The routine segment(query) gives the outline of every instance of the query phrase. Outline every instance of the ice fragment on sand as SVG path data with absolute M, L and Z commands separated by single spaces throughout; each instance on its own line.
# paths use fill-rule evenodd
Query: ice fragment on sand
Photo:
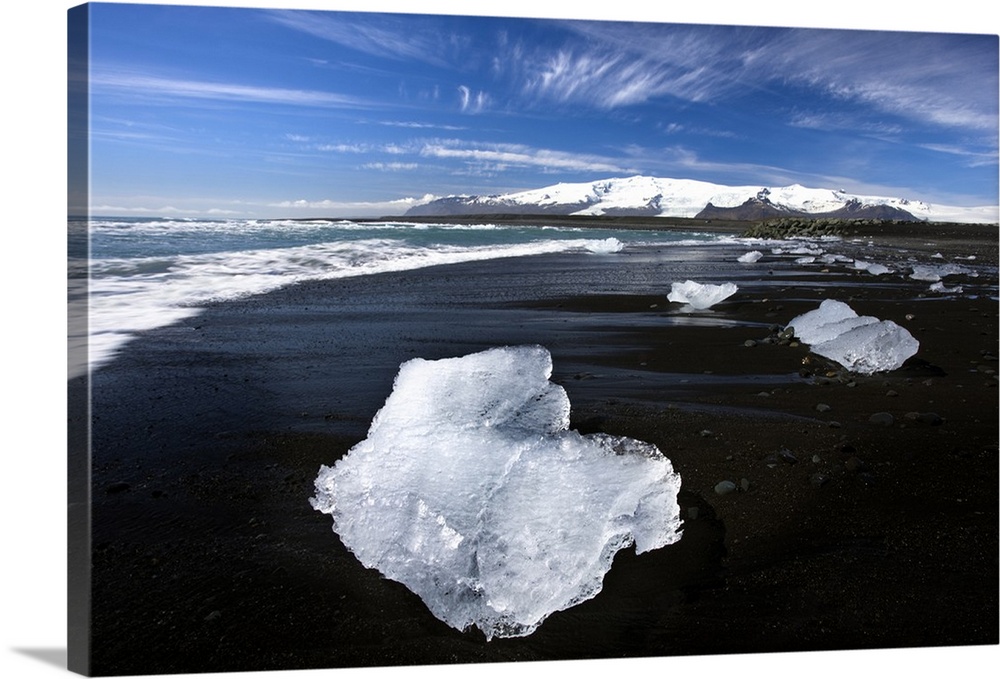
M 595 254 L 607 254 L 616 253 L 622 250 L 624 244 L 615 237 L 610 237 L 602 240 L 590 240 L 585 244 L 586 249 Z
M 754 263 L 760 260 L 764 256 L 762 252 L 755 250 L 746 253 L 737 258 L 737 261 L 741 263 Z
M 719 285 L 699 283 L 691 280 L 672 283 L 671 291 L 668 295 L 668 300 L 672 302 L 686 303 L 695 309 L 707 309 L 736 293 L 739 288 L 733 283 L 726 283 Z
M 961 265 L 948 263 L 941 265 L 913 265 L 910 279 L 931 282 L 936 282 L 948 276 L 962 274 L 969 275 L 975 278 L 976 274 L 968 268 Z
M 957 285 L 950 288 L 946 287 L 942 281 L 938 281 L 929 285 L 929 291 L 934 292 L 942 293 L 961 294 L 963 291 L 963 286 Z
M 862 260 L 855 260 L 853 265 L 855 269 L 863 270 L 873 275 L 883 275 L 888 273 L 892 273 L 892 270 L 883 265 Z
M 489 638 L 530 635 L 550 613 L 571 607 L 596 595 L 617 551 L 633 543 L 640 553 L 680 540 L 678 493 L 681 480 L 666 457 L 652 444 L 604 434 L 583 435 L 568 429 L 570 404 L 563 388 L 549 381 L 553 365 L 548 350 L 538 346 L 496 348 L 464 357 L 436 360 L 416 359 L 402 363 L 391 394 L 373 420 L 367 437 L 332 467 L 321 467 L 312 507 L 333 516 L 334 529 L 362 564 L 404 584 L 421 598 L 435 616 L 458 630 L 476 626 Z
M 907 330 L 888 320 L 883 321 L 871 316 L 860 316 L 847 304 L 834 300 L 824 300 L 819 308 L 796 317 L 789 322 L 788 326 L 794 328 L 795 334 L 801 341 L 809 345 L 812 352 L 835 361 L 852 371 L 865 374 L 898 369 L 909 358 L 918 352 L 919 343 Z

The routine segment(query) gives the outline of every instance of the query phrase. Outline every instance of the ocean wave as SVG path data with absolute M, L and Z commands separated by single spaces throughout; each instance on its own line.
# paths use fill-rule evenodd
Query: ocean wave
M 287 248 L 272 248 L 179 255 L 172 257 L 124 257 L 92 260 L 90 266 L 90 366 L 95 369 L 111 360 L 119 348 L 140 332 L 174 323 L 199 312 L 201 305 L 259 294 L 305 280 L 321 280 L 403 271 L 455 263 L 566 252 L 588 253 L 607 249 L 604 240 L 589 239 L 544 240 L 503 245 L 475 246 L 442 245 L 420 246 L 398 240 L 384 238 L 319 243 Z

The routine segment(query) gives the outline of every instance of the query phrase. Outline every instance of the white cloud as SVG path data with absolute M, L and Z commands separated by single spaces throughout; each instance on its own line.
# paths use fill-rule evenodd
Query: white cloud
M 376 162 L 363 164 L 361 168 L 392 172 L 401 171 L 406 171 L 418 169 L 421 166 L 417 163 L 405 163 L 397 162 L 389 163 Z
M 274 21 L 290 29 L 320 38 L 373 56 L 401 60 L 414 60 L 438 66 L 448 66 L 447 60 L 442 56 L 451 52 L 450 48 L 462 42 L 461 38 L 440 29 L 440 24 L 430 18 L 413 15 L 403 18 L 397 18 L 384 14 L 365 15 L 356 13 L 339 14 L 278 10 L 264 13 Z
M 354 97 L 323 91 L 265 87 L 241 84 L 178 79 L 125 71 L 96 70 L 91 77 L 91 87 L 96 91 L 105 88 L 134 98 L 142 96 L 147 97 L 187 98 L 320 107 L 372 108 L 374 103 Z
M 343 201 L 330 199 L 316 200 L 297 199 L 270 203 L 266 207 L 275 208 L 301 210 L 328 210 L 343 214 L 352 213 L 357 215 L 366 214 L 378 214 L 399 213 L 413 206 L 425 204 L 437 199 L 439 197 L 431 194 L 426 194 L 420 197 L 405 197 L 397 199 L 378 201 Z
M 922 148 L 941 153 L 957 156 L 962 158 L 966 161 L 965 164 L 970 167 L 996 166 L 998 163 L 998 156 L 993 152 L 979 152 L 955 145 L 935 144 L 922 144 Z
M 468 87 L 464 85 L 459 85 L 458 89 L 460 100 L 460 110 L 464 113 L 479 113 L 483 111 L 489 103 L 490 99 L 488 94 L 482 91 L 475 93 Z
M 219 216 L 226 217 L 242 215 L 239 211 L 217 208 L 200 209 L 180 208 L 170 205 L 153 208 L 142 206 L 129 206 L 102 204 L 89 206 L 90 214 L 102 216 L 133 215 L 165 215 L 188 216 Z
M 476 166 L 492 165 L 494 170 L 502 171 L 513 167 L 539 169 L 545 171 L 618 172 L 629 173 L 635 171 L 623 167 L 612 160 L 594 155 L 570 153 L 548 149 L 541 149 L 518 144 L 490 144 L 470 145 L 459 142 L 434 142 L 425 144 L 419 153 L 424 156 L 448 160 L 460 160 Z
M 378 124 L 385 126 L 413 129 L 440 129 L 450 131 L 459 131 L 467 129 L 467 127 L 452 125 L 425 122 L 407 121 L 380 121 Z

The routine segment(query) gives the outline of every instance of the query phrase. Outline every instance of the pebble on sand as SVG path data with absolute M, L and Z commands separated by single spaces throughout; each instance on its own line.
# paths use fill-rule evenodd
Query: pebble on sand
M 728 480 L 724 480 L 716 484 L 714 489 L 717 495 L 725 495 L 730 493 L 736 490 L 737 486 L 734 482 Z
M 891 427 L 894 423 L 894 418 L 889 412 L 879 412 L 870 416 L 869 421 L 872 424 L 879 426 Z

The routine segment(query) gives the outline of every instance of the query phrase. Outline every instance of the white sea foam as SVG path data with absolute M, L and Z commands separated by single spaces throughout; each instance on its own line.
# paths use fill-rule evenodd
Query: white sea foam
M 624 246 L 621 241 L 614 237 L 610 237 L 605 239 L 592 241 L 585 246 L 587 250 L 596 254 L 607 254 L 616 253 L 622 250 Z
M 90 326 L 89 345 L 90 367 L 96 368 L 110 360 L 120 347 L 137 333 L 177 322 L 198 313 L 202 304 L 262 293 L 303 280 L 331 279 L 414 269 L 446 264 L 566 252 L 614 253 L 624 245 L 618 239 L 553 238 L 483 245 L 447 244 L 432 241 L 422 243 L 388 237 L 384 238 L 345 238 L 289 247 L 269 247 L 250 249 L 225 249 L 184 254 L 165 253 L 151 256 L 93 258 L 90 262 Z M 164 238 L 180 239 L 178 228 L 186 229 L 182 238 L 192 238 L 197 248 L 200 242 L 217 243 L 249 229 L 259 229 L 270 237 L 288 239 L 290 232 L 275 230 L 277 222 L 228 224 L 220 222 L 200 223 L 151 222 L 142 224 L 143 235 L 154 240 L 162 232 Z M 316 229 L 321 227 L 311 223 L 289 222 L 289 229 Z M 110 222 L 98 227 L 106 232 L 121 228 Z M 206 230 L 191 235 L 190 228 Z M 215 240 L 206 236 L 208 232 L 216 233 Z M 338 231 L 346 225 L 336 224 Z
M 762 252 L 755 250 L 753 250 L 742 255 L 737 258 L 737 261 L 741 263 L 755 263 L 761 259 L 764 256 Z
M 570 404 L 563 388 L 549 381 L 553 365 L 548 351 L 538 346 L 497 348 L 466 356 L 434 361 L 415 359 L 401 365 L 391 394 L 372 422 L 367 438 L 331 467 L 320 468 L 312 507 L 333 517 L 335 531 L 360 562 L 416 592 L 435 616 L 460 631 L 476 625 L 488 638 L 522 636 L 533 632 L 552 612 L 568 608 L 597 595 L 616 552 L 633 543 L 640 554 L 680 540 L 678 493 L 681 481 L 668 459 L 649 443 L 601 434 L 585 436 L 568 429 Z

